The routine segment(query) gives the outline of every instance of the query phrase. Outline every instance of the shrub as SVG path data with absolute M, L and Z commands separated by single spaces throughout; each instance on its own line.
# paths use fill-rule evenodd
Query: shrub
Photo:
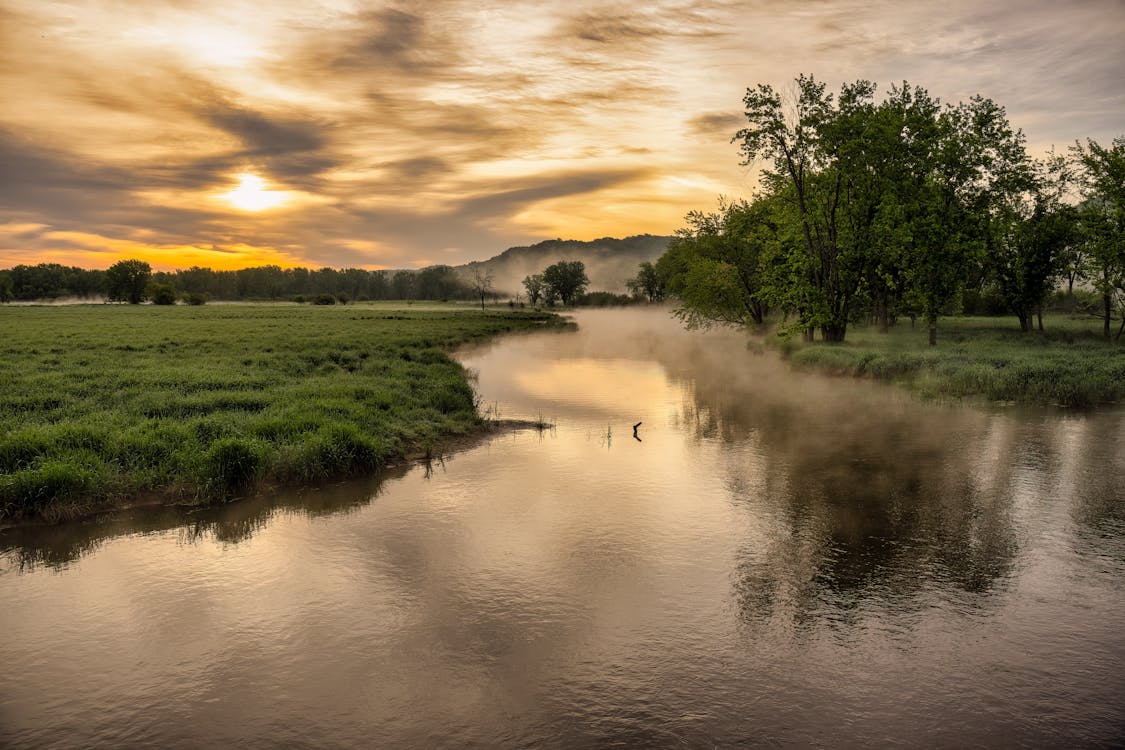
M 314 304 L 319 305 L 332 305 L 336 304 L 336 297 L 330 294 L 318 294 L 314 300 Z
M 157 283 L 149 284 L 147 295 L 152 301 L 154 305 L 174 305 L 176 301 L 176 290 L 172 283 L 161 284 Z

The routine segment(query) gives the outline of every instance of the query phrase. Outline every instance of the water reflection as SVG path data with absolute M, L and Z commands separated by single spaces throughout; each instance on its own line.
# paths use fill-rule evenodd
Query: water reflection
M 174 530 L 180 543 L 189 545 L 209 541 L 225 544 L 237 544 L 248 539 L 281 514 L 298 513 L 311 518 L 353 512 L 365 506 L 377 497 L 386 482 L 403 476 L 412 468 L 403 464 L 373 477 L 286 493 L 268 493 L 222 505 L 197 508 L 174 506 L 144 506 L 123 511 L 109 512 L 78 522 L 50 525 L 15 527 L 0 533 L 0 559 L 7 559 L 18 572 L 29 572 L 40 566 L 62 568 L 97 549 L 109 540 L 126 535 L 149 535 Z
M 795 373 L 770 354 L 755 354 L 739 334 L 688 334 L 659 313 L 583 313 L 578 333 L 523 336 L 462 353 L 484 399 L 504 418 L 555 419 L 555 430 L 502 434 L 446 461 L 357 484 L 192 512 L 148 508 L 76 525 L 4 532 L 0 595 L 7 603 L 0 659 L 8 668 L 0 695 L 0 742 L 22 746 L 533 746 L 739 746 L 756 745 L 1111 746 L 1125 724 L 1125 582 L 1122 473 L 1125 468 L 1125 412 L 1080 413 L 921 403 L 893 386 Z

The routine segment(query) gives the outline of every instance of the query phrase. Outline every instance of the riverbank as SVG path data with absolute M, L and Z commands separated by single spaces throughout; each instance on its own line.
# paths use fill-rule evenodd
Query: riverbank
M 413 457 L 435 454 L 451 441 L 486 427 L 466 371 L 447 354 L 452 347 L 503 333 L 559 324 L 556 315 L 503 309 L 483 311 L 456 305 L 416 307 L 400 303 L 322 307 L 279 304 L 173 307 L 100 305 L 0 308 L 0 327 L 6 334 L 0 349 L 0 521 L 30 517 L 65 518 L 112 506 L 149 502 L 208 503 L 250 493 L 259 485 L 302 485 L 367 474 Z
M 1103 340 L 1097 320 L 1060 315 L 1045 316 L 1045 331 L 1021 332 L 1013 318 L 962 317 L 941 319 L 937 347 L 929 347 L 926 327 L 901 322 L 885 334 L 872 327 L 851 326 L 844 344 L 789 342 L 779 345 L 783 353 L 797 368 L 891 381 L 929 397 L 978 397 L 993 401 L 1054 404 L 1069 407 L 1088 407 L 1125 401 L 1125 344 Z

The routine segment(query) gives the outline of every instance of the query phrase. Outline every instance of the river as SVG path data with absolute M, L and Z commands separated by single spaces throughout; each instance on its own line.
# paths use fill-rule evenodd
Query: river
M 402 468 L 376 478 L 196 511 L 143 508 L 56 527 L 11 529 L 0 534 L 0 747 L 619 747 L 807 746 L 1110 747 L 1125 738 L 1125 412 L 928 403 L 890 385 L 793 372 L 771 352 L 733 332 L 684 332 L 661 310 L 579 312 L 577 331 L 510 336 L 460 353 L 487 410 L 503 419 L 543 419 L 550 429 L 505 432 L 429 464 Z

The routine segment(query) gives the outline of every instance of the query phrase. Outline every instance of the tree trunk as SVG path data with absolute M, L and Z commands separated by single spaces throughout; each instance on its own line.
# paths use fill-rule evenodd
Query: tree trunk
M 1042 333 L 1044 329 L 1043 322 L 1043 316 L 1042 305 L 1037 310 L 1037 314 L 1038 330 Z
M 1111 337 L 1112 300 L 1110 295 L 1107 293 L 1103 295 L 1104 314 L 1103 323 L 1103 332 L 1104 338 L 1108 341 Z
M 1019 321 L 1022 332 L 1028 332 L 1031 328 L 1031 322 L 1030 315 L 1021 311 L 1016 313 Z
M 879 301 L 876 312 L 878 317 L 879 325 L 879 331 L 882 333 L 888 333 L 889 329 L 889 321 L 888 306 L 886 303 L 885 299 Z
M 845 341 L 846 326 L 841 324 L 822 325 L 822 337 L 825 342 L 839 343 Z
M 815 327 L 809 326 L 804 330 L 803 335 L 803 340 L 807 342 L 811 342 L 815 340 Z

